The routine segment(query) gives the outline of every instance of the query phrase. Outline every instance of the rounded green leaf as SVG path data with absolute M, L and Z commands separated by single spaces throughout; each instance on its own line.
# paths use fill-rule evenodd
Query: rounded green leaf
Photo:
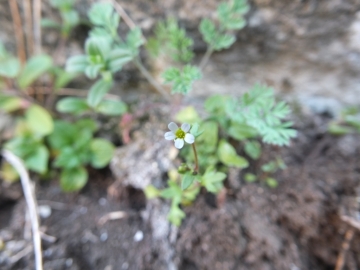
M 66 113 L 80 114 L 88 110 L 90 108 L 89 107 L 85 99 L 78 98 L 72 97 L 69 97 L 61 99 L 58 103 L 57 102 L 56 108 L 59 112 Z
M 48 167 L 49 152 L 47 148 L 43 145 L 39 147 L 33 153 L 24 160 L 27 168 L 41 174 L 43 174 L 47 171 Z
M 66 72 L 71 73 L 73 73 L 84 72 L 87 66 L 89 65 L 87 56 L 85 55 L 76 55 L 78 56 L 74 56 L 68 59 L 66 63 Z
M 0 66 L 0 76 L 11 78 L 13 78 L 17 76 L 20 70 L 20 63 L 18 59 L 13 57 L 11 57 L 7 59 L 1 61 Z
M 88 176 L 88 174 L 85 168 L 81 167 L 76 167 L 78 168 L 69 169 L 65 169 L 61 172 L 60 179 L 60 185 L 63 191 L 68 192 L 69 192 L 77 191 L 83 188 L 87 182 Z
M 8 113 L 11 112 L 15 111 L 23 107 L 24 102 L 21 98 L 15 97 L 8 97 L 0 96 L 0 110 L 2 110 Z
M 276 188 L 278 185 L 278 181 L 276 179 L 269 177 L 267 178 L 266 179 L 266 183 L 269 187 L 274 188 Z
M 101 101 L 105 95 L 110 89 L 113 83 L 102 80 L 98 80 L 91 88 L 90 90 L 87 98 L 87 102 L 89 106 L 94 108 L 99 105 Z
M 244 150 L 248 156 L 249 155 L 252 159 L 256 160 L 260 157 L 261 153 L 261 146 L 259 142 L 255 141 L 249 141 L 245 143 Z
M 219 144 L 218 151 L 218 155 L 221 162 L 228 166 L 234 166 L 240 168 L 244 168 L 248 167 L 248 161 L 244 158 L 238 155 L 237 155 L 236 151 L 233 146 L 224 140 L 221 140 Z
M 182 177 L 181 185 L 181 189 L 184 190 L 188 188 L 194 181 L 195 180 L 195 176 L 191 174 L 188 173 L 186 174 Z
M 257 176 L 254 174 L 250 173 L 246 173 L 244 176 L 245 181 L 249 183 L 255 182 L 257 180 Z
M 116 116 L 124 114 L 127 110 L 127 107 L 125 103 L 121 101 L 106 100 L 102 100 L 98 106 L 97 105 L 96 111 L 103 114 L 112 116 Z
M 53 120 L 50 114 L 49 114 L 47 110 L 46 110 L 40 106 L 36 105 L 32 105 L 26 112 L 25 114 L 26 122 L 28 126 L 34 133 L 43 136 L 48 135 L 53 132 L 54 127 Z
M 53 64 L 52 58 L 50 56 L 46 55 L 39 55 L 31 58 L 30 59 L 26 64 L 24 68 L 20 74 L 18 79 L 18 83 L 20 88 L 23 89 L 30 85 L 32 83 L 39 77 L 51 68 Z
M 91 165 L 95 168 L 102 168 L 106 166 L 110 161 L 113 156 L 114 152 L 114 146 L 109 141 L 102 139 L 95 139 L 91 141 L 91 145 L 90 146 L 92 153 L 91 161 Z

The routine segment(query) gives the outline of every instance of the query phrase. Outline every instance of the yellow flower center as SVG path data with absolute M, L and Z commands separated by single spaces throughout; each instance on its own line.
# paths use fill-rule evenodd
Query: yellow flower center
M 178 129 L 175 133 L 176 138 L 184 139 L 186 134 L 182 129 Z

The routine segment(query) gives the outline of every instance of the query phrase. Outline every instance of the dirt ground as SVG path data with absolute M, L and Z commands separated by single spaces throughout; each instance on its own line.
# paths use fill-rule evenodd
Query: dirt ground
M 310 118 L 297 119 L 298 136 L 289 147 L 283 149 L 267 146 L 262 159 L 281 155 L 288 168 L 278 173 L 279 187 L 272 189 L 261 183 L 244 183 L 242 175 L 246 173 L 231 168 L 226 184 L 226 196 L 219 199 L 203 191 L 193 205 L 185 208 L 187 216 L 180 228 L 176 228 L 166 222 L 149 218 L 150 212 L 157 208 L 167 211 L 170 202 L 163 200 L 147 201 L 140 190 L 118 186 L 119 193 L 128 195 L 117 198 L 109 195 L 109 188 L 115 181 L 109 169 L 90 172 L 89 184 L 78 194 L 63 194 L 56 181 L 37 182 L 37 197 L 43 212 L 51 208 L 51 215 L 41 219 L 42 231 L 51 236 L 43 240 L 44 270 L 66 270 L 174 269 L 194 270 L 211 269 L 257 269 L 261 270 L 304 269 L 321 270 L 334 269 L 346 231 L 353 228 L 340 219 L 344 215 L 355 219 L 359 219 L 360 171 L 360 135 L 350 135 L 339 137 L 332 137 L 325 132 L 326 118 L 316 115 Z M 26 207 L 19 184 L 8 186 L 2 183 L 0 195 L 0 237 L 2 244 L 0 255 L 0 269 L 34 269 L 29 225 L 26 221 Z M 355 231 L 355 235 L 346 254 L 344 269 L 360 270 L 360 235 Z M 105 214 L 121 210 L 126 216 L 115 220 L 104 220 Z M 254 171 L 259 164 L 253 163 L 247 171 Z

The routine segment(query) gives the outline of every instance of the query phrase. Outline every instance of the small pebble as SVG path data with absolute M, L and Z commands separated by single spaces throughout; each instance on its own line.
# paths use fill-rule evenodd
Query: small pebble
M 104 242 L 108 239 L 108 233 L 106 232 L 105 232 L 100 235 L 100 239 L 103 243 Z
M 48 218 L 52 214 L 52 210 L 50 206 L 46 205 L 40 205 L 38 208 L 39 213 L 40 217 L 44 219 Z
M 134 240 L 135 242 L 139 242 L 139 241 L 143 240 L 144 235 L 142 231 L 137 231 L 135 235 L 134 236 Z
M 107 200 L 104 198 L 100 198 L 98 202 L 101 206 L 105 206 L 107 204 Z
M 86 214 L 88 210 L 87 207 L 81 207 L 79 211 L 81 214 Z
M 124 262 L 122 265 L 122 269 L 128 269 L 129 265 L 127 262 Z
M 73 263 L 73 259 L 71 258 L 67 258 L 69 259 L 66 259 L 65 263 L 66 267 L 71 267 Z

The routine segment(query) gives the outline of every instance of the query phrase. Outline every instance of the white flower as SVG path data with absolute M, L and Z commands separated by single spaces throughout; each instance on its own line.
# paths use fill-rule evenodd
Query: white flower
M 184 123 L 182 124 L 180 129 L 174 122 L 170 122 L 172 123 L 169 123 L 168 127 L 171 131 L 170 132 L 166 132 L 164 136 L 166 140 L 174 140 L 176 148 L 181 149 L 184 145 L 184 141 L 190 144 L 194 143 L 195 139 L 195 138 L 192 134 L 188 133 L 190 129 L 190 124 Z

